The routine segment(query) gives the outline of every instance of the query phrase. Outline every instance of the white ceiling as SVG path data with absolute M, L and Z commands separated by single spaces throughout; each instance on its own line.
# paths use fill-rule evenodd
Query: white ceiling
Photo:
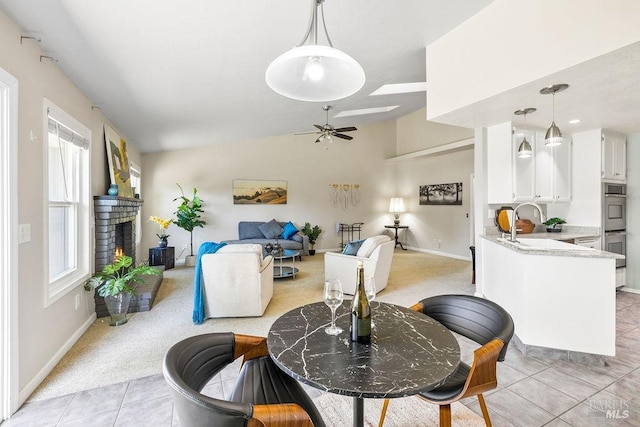
M 270 61 L 302 40 L 308 23 L 311 5 L 310 0 L 192 0 L 186 1 L 146 0 L 0 0 L 0 8 L 18 23 L 26 34 L 41 37 L 40 47 L 44 53 L 58 59 L 57 65 L 121 131 L 142 153 L 311 131 L 313 123 L 322 124 L 326 121 L 322 104 L 290 100 L 271 91 L 264 81 L 264 72 Z M 332 103 L 332 115 L 345 110 L 401 105 L 391 112 L 329 120 L 336 127 L 400 118 L 425 106 L 425 92 L 368 97 L 370 93 L 387 83 L 421 82 L 425 80 L 425 46 L 461 23 L 488 4 L 492 0 L 327 0 L 324 6 L 327 27 L 334 46 L 351 55 L 363 66 L 367 79 L 364 88 L 353 96 Z M 301 143 L 314 143 L 314 135 L 299 136 Z

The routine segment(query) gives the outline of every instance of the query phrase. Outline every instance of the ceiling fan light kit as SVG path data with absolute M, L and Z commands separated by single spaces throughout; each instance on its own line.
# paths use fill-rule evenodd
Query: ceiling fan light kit
M 339 128 L 336 128 L 328 123 L 329 119 L 329 111 L 331 108 L 328 104 L 322 107 L 326 114 L 326 123 L 323 125 L 313 124 L 319 131 L 311 132 L 299 133 L 295 135 L 303 135 L 310 134 L 314 133 L 319 135 L 315 141 L 315 143 L 323 142 L 327 144 L 327 149 L 329 144 L 333 143 L 335 139 L 333 138 L 335 137 L 349 141 L 353 139 L 351 136 L 343 134 L 342 132 L 348 132 L 355 131 L 358 129 L 352 126 Z
M 299 45 L 284 53 L 271 62 L 265 73 L 265 80 L 268 86 L 277 93 L 292 99 L 311 102 L 326 102 L 345 98 L 359 91 L 365 83 L 365 73 L 359 63 L 347 54 L 333 47 L 324 22 L 323 4 L 325 0 L 312 0 L 312 9 L 310 21 L 305 37 Z M 317 44 L 318 21 L 319 13 L 322 20 L 322 26 L 329 46 Z

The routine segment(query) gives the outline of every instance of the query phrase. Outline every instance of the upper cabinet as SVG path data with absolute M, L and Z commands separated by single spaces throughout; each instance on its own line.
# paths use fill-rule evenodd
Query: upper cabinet
M 603 131 L 601 137 L 602 159 L 602 180 L 608 182 L 626 182 L 626 140 L 625 136 L 608 131 Z
M 488 203 L 493 204 L 532 201 L 544 203 L 561 202 L 567 202 L 571 200 L 571 159 L 572 142 L 570 137 L 565 137 L 565 141 L 561 146 L 549 147 L 544 144 L 544 131 L 526 131 L 527 141 L 531 144 L 534 156 L 522 158 L 517 156 L 518 148 L 525 135 L 524 131 L 507 123 L 488 128 L 488 150 L 487 154 L 488 166 Z

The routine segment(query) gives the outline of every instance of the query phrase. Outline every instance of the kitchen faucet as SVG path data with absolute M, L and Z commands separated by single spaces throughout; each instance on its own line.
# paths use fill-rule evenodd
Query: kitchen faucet
M 539 211 L 540 215 L 541 222 L 545 222 L 545 218 L 541 208 L 537 203 L 531 202 L 524 202 L 515 207 L 513 211 L 512 217 L 512 221 L 510 231 L 511 235 L 509 240 L 512 242 L 517 242 L 516 236 L 517 232 L 516 227 L 516 220 L 517 216 L 516 215 L 518 210 L 521 206 L 528 205 L 535 207 Z

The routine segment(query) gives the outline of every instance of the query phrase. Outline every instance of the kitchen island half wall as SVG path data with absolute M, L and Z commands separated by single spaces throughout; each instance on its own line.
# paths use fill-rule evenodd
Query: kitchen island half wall
M 604 356 L 615 356 L 615 314 L 616 310 L 615 293 L 615 260 L 619 255 L 588 248 L 579 248 L 572 244 L 552 245 L 546 249 L 535 248 L 531 249 L 505 241 L 494 236 L 485 236 L 481 239 L 482 251 L 477 274 L 482 275 L 482 294 L 487 298 L 503 306 L 513 317 L 515 324 L 514 344 L 526 355 L 556 359 L 565 359 L 587 364 L 604 365 Z

